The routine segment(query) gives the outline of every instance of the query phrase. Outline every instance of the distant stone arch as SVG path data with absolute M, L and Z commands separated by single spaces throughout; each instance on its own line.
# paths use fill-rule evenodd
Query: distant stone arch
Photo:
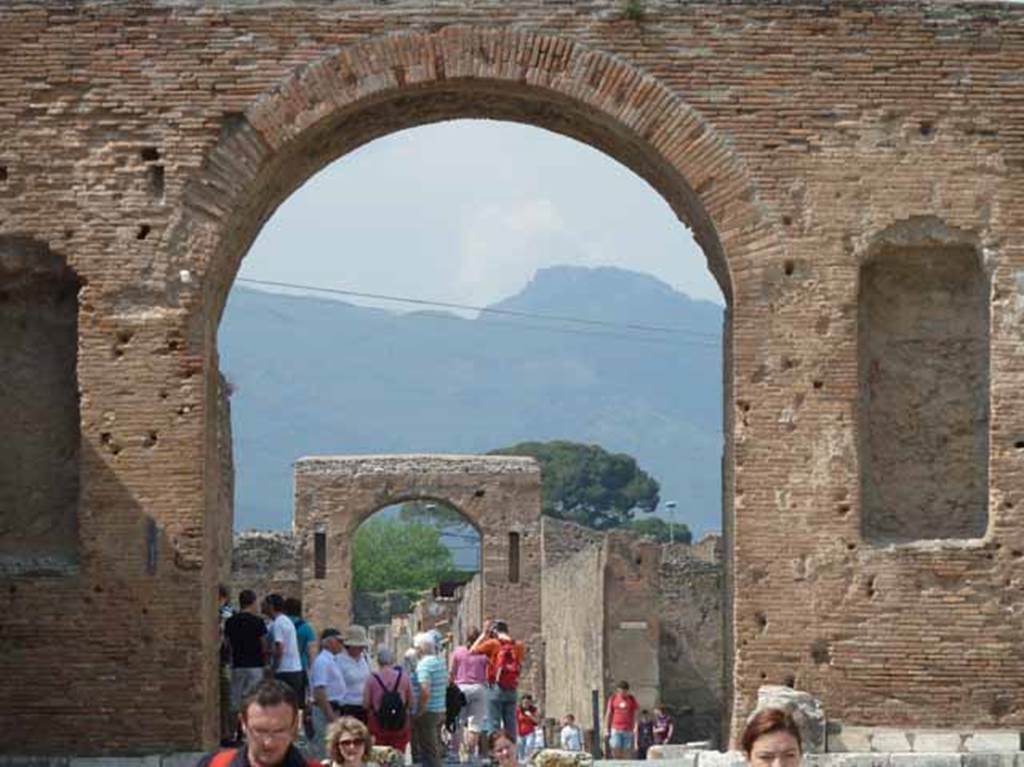
M 482 615 L 506 618 L 516 636 L 526 641 L 536 662 L 523 669 L 526 679 L 538 674 L 543 653 L 540 641 L 541 531 L 541 478 L 539 466 L 532 458 L 507 456 L 397 455 L 379 456 L 305 457 L 295 463 L 295 529 L 302 551 L 302 592 L 304 613 L 317 627 L 349 625 L 352 613 L 351 542 L 358 526 L 381 508 L 410 500 L 433 500 L 457 509 L 480 532 Z M 529 689 L 541 689 L 535 682 Z

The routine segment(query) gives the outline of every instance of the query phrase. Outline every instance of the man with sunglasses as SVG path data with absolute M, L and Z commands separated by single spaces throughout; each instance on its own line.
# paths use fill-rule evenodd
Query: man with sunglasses
M 268 680 L 261 683 L 244 698 L 240 711 L 240 719 L 245 742 L 242 748 L 224 750 L 204 756 L 195 767 L 319 767 L 319 761 L 307 759 L 294 744 L 297 734 L 299 721 L 297 696 L 291 686 L 278 680 Z

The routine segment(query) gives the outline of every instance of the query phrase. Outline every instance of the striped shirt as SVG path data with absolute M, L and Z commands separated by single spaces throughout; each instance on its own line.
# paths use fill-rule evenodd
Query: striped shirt
M 420 685 L 429 688 L 429 697 L 425 711 L 430 712 L 444 712 L 446 708 L 445 703 L 445 697 L 448 679 L 448 674 L 443 660 L 436 655 L 428 655 L 421 658 L 417 664 L 416 675 Z

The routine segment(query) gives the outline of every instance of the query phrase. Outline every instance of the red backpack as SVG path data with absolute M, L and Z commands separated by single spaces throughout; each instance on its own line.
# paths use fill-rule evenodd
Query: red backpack
M 493 681 L 503 690 L 516 690 L 521 668 L 519 657 L 515 645 L 512 641 L 501 641 L 496 660 Z

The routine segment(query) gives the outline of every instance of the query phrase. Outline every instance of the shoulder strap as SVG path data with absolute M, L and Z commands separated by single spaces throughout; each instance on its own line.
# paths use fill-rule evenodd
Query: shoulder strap
M 395 667 L 397 672 L 395 681 L 393 687 L 391 691 L 393 693 L 397 692 L 401 679 L 403 669 L 400 667 Z
M 372 671 L 372 675 L 380 686 L 383 691 L 387 692 L 387 687 L 386 687 L 378 673 Z
M 239 749 L 229 749 L 217 752 L 209 763 L 210 767 L 228 767 L 236 755 L 238 750 Z

